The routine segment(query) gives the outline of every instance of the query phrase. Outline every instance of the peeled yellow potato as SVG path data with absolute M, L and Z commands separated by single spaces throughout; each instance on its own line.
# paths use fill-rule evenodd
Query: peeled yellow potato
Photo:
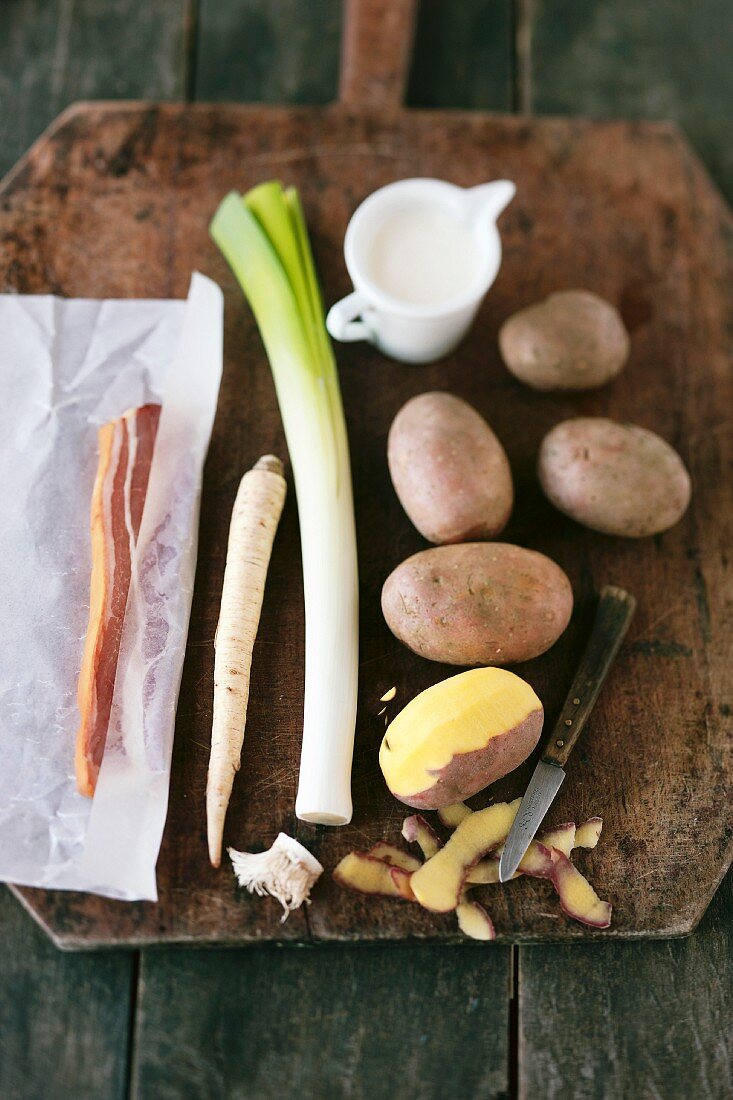
M 390 791 L 405 804 L 421 809 L 435 809 L 462 801 L 519 766 L 533 750 L 539 739 L 543 723 L 543 706 L 531 686 L 514 673 L 497 666 L 470 670 L 449 678 L 421 692 L 397 715 L 386 731 L 379 753 L 380 766 Z

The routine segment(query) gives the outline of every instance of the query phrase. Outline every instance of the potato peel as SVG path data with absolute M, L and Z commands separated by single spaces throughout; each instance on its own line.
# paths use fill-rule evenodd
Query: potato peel
M 496 937 L 495 926 L 490 916 L 483 906 L 463 895 L 456 909 L 459 930 L 470 938 L 482 941 L 493 941 Z
M 403 823 L 402 834 L 403 838 L 411 843 L 416 843 L 420 848 L 426 860 L 432 858 L 442 846 L 442 842 L 433 828 L 422 815 L 416 814 L 406 818 Z
M 350 852 L 335 869 L 332 877 L 340 885 L 361 893 L 417 902 L 432 912 L 456 912 L 460 931 L 471 938 L 486 941 L 494 939 L 496 934 L 491 918 L 482 905 L 470 898 L 468 892 L 476 886 L 498 883 L 499 857 L 518 805 L 518 800 L 511 804 L 501 803 L 474 812 L 461 803 L 449 808 L 448 819 L 460 821 L 445 846 L 426 819 L 418 814 L 405 819 L 402 832 L 405 839 L 420 846 L 426 857 L 426 863 L 384 841 L 377 842 L 368 852 Z M 603 825 L 601 817 L 591 817 L 579 827 L 571 821 L 545 830 L 530 845 L 514 878 L 524 875 L 551 882 L 559 898 L 562 911 L 571 918 L 596 930 L 609 928 L 613 906 L 601 898 L 569 858 L 573 849 L 596 847 Z M 485 855 L 471 865 L 460 864 L 473 856 L 468 839 Z M 441 882 L 441 865 L 448 878 Z M 487 843 L 492 854 L 485 854 Z M 470 818 L 474 819 L 470 827 L 466 824 Z

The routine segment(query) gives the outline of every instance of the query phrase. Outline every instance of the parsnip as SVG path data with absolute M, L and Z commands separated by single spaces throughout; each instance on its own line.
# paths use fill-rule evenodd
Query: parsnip
M 282 464 L 278 458 L 270 455 L 260 458 L 253 468 L 242 478 L 232 512 L 219 620 L 215 640 L 214 697 L 211 747 L 206 793 L 208 846 L 210 862 L 215 868 L 220 865 L 225 815 L 229 803 L 235 774 L 239 770 L 248 703 L 252 654 L 260 617 L 266 576 L 275 534 L 285 500 L 286 488 Z

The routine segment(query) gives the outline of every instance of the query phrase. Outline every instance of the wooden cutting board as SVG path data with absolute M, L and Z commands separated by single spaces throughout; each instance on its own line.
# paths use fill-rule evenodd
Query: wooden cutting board
M 169 814 L 158 869 L 159 903 L 126 904 L 74 893 L 16 889 L 17 895 L 61 947 L 171 942 L 457 940 L 455 921 L 406 904 L 360 897 L 338 889 L 325 874 L 310 906 L 281 925 L 278 905 L 238 891 L 230 870 L 212 871 L 206 859 L 204 794 L 212 704 L 213 647 L 230 513 L 239 477 L 262 452 L 287 454 L 269 370 L 249 308 L 206 232 L 210 216 L 223 194 L 276 176 L 300 189 L 328 304 L 349 290 L 341 248 L 348 216 L 370 191 L 401 176 L 437 176 L 468 186 L 501 176 L 517 181 L 517 197 L 501 220 L 504 265 L 468 339 L 452 356 L 430 367 L 408 367 L 390 362 L 366 344 L 337 347 L 352 452 L 361 582 L 361 661 L 352 825 L 342 829 L 305 826 L 294 819 L 303 687 L 303 622 L 297 514 L 291 492 L 275 546 L 255 656 L 244 760 L 228 817 L 227 842 L 241 848 L 266 848 L 280 829 L 298 836 L 330 870 L 345 852 L 398 836 L 405 811 L 386 791 L 376 760 L 383 729 L 379 698 L 395 684 L 395 708 L 452 671 L 414 656 L 391 636 L 379 611 L 380 586 L 395 564 L 425 545 L 403 513 L 390 485 L 385 456 L 389 422 L 406 399 L 427 389 L 447 389 L 477 406 L 509 451 L 518 499 L 505 539 L 546 552 L 566 569 L 578 599 L 570 628 L 550 652 L 516 670 L 536 687 L 551 723 L 567 690 L 592 620 L 595 590 L 608 581 L 629 589 L 640 602 L 635 621 L 547 822 L 604 816 L 601 846 L 577 860 L 614 908 L 614 926 L 601 937 L 672 936 L 692 931 L 731 861 L 733 568 L 733 380 L 729 358 L 733 256 L 731 216 L 679 132 L 666 125 L 525 119 L 403 110 L 397 105 L 409 39 L 410 4 L 400 5 L 392 49 L 384 57 L 365 47 L 377 4 L 354 4 L 347 28 L 343 103 L 330 109 L 82 103 L 62 115 L 6 180 L 0 192 L 2 290 L 75 296 L 184 296 L 194 267 L 217 279 L 225 291 L 225 373 L 204 483 L 198 570 L 177 723 Z M 552 424 L 573 415 L 607 415 L 653 428 L 680 450 L 693 475 L 694 504 L 677 528 L 653 540 L 625 541 L 587 532 L 553 511 L 539 491 L 533 469 L 540 439 Z M 542 396 L 517 384 L 501 365 L 496 336 L 501 320 L 517 309 L 563 286 L 590 288 L 619 305 L 633 338 L 629 365 L 618 381 L 594 394 Z M 563 917 L 547 883 L 523 880 L 482 891 L 502 941 L 588 940 L 594 933 Z M 533 766 L 532 761 L 490 789 L 497 800 L 522 794 Z

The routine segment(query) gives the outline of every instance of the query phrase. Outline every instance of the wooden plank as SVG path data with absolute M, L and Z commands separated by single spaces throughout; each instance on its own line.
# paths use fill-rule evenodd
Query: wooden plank
M 129 1021 L 135 974 L 133 954 L 124 952 L 103 952 L 94 956 L 72 955 L 59 952 L 4 888 L 0 888 L 0 1095 L 11 1100 L 42 1097 L 46 1100 L 121 1100 L 126 1094 Z
M 381 111 L 396 110 L 403 105 L 410 65 L 418 0 L 346 0 L 344 7 L 344 25 L 339 84 L 339 99 L 343 106 Z
M 342 0 L 226 0 L 199 0 L 195 77 L 195 99 L 207 101 L 258 101 L 282 103 L 326 103 L 336 98 L 342 9 Z
M 466 343 L 441 363 L 415 370 L 398 367 L 364 344 L 338 348 L 352 451 L 361 576 L 361 677 L 354 777 L 355 815 L 351 826 L 337 830 L 300 826 L 293 818 L 302 708 L 303 630 L 297 524 L 292 495 L 278 535 L 256 652 L 245 759 L 230 811 L 226 842 L 253 848 L 269 844 L 279 829 L 298 833 L 330 870 L 348 849 L 397 834 L 404 809 L 387 793 L 378 769 L 379 696 L 394 683 L 400 703 L 453 670 L 417 658 L 392 638 L 381 616 L 379 594 L 385 577 L 398 561 L 422 546 L 390 487 L 384 449 L 389 422 L 406 398 L 427 389 L 448 389 L 469 400 L 488 418 L 507 447 L 517 486 L 517 509 L 504 538 L 545 551 L 569 572 L 578 607 L 568 632 L 548 654 L 519 668 L 538 691 L 551 722 L 561 704 L 591 623 L 595 589 L 611 581 L 635 593 L 640 605 L 631 633 L 577 751 L 555 807 L 556 822 L 602 812 L 606 823 L 600 848 L 582 857 L 592 880 L 616 905 L 611 936 L 678 935 L 694 927 L 731 857 L 731 702 L 727 656 L 733 647 L 733 583 L 728 549 L 733 539 L 728 479 L 733 457 L 733 380 L 729 368 L 731 218 L 681 137 L 669 127 L 404 111 L 392 118 L 327 108 L 93 106 L 74 111 L 5 185 L 1 285 L 20 291 L 102 295 L 182 295 L 194 266 L 214 276 L 226 291 L 225 375 L 204 488 L 198 577 L 178 717 L 170 811 L 159 867 L 160 905 L 126 905 L 67 894 L 24 893 L 39 916 L 64 944 L 195 939 L 229 943 L 278 938 L 333 940 L 458 938 L 455 922 L 408 905 L 345 894 L 324 876 L 311 908 L 280 926 L 276 903 L 241 895 L 228 872 L 213 873 L 205 860 L 203 797 L 211 716 L 212 647 L 231 504 L 239 476 L 260 453 L 285 451 L 271 380 L 255 325 L 230 272 L 206 235 L 208 218 L 223 193 L 280 174 L 301 189 L 328 303 L 347 291 L 341 244 L 349 214 L 364 195 L 396 176 L 442 174 L 465 186 L 503 175 L 519 181 L 518 196 L 501 221 L 505 265 Z M 654 541 L 614 540 L 580 529 L 553 511 L 537 488 L 533 465 L 541 436 L 557 420 L 582 413 L 636 420 L 668 437 L 689 464 L 695 488 L 693 508 L 676 528 Z M 595 394 L 546 396 L 522 388 L 502 369 L 496 344 L 497 327 L 509 313 L 561 286 L 587 286 L 619 304 L 632 331 L 631 363 L 618 381 Z M 585 939 L 592 933 L 561 916 L 547 884 L 522 880 L 486 895 L 500 935 L 508 940 Z M 496 799 L 520 794 L 533 766 L 530 762 L 491 789 Z
M 7 170 L 66 105 L 75 100 L 88 98 L 181 99 L 185 95 L 187 22 L 192 0 L 158 0 L 152 4 L 141 4 L 136 0 L 5 0 L 0 7 L 0 176 Z
M 592 945 L 581 951 L 568 947 L 519 949 L 519 1094 L 521 1098 L 573 1096 L 573 1100 L 609 1100 L 620 1097 L 703 1097 L 707 1100 L 729 1100 L 733 1075 L 733 1032 L 729 1024 L 733 1015 L 733 876 L 729 876 L 695 935 L 685 940 L 664 943 Z
M 326 103 L 336 98 L 339 47 L 343 4 L 338 0 L 317 0 L 308 4 L 300 0 L 230 0 L 225 5 L 213 0 L 200 0 L 196 61 L 195 99 L 206 101 L 251 101 L 305 103 Z M 450 7 L 438 0 L 422 0 L 419 7 L 415 45 L 407 99 L 412 105 L 423 107 L 479 107 L 502 110 L 511 108 L 513 93 L 512 0 L 468 0 Z
M 223 952 L 154 950 L 143 952 L 137 1018 L 133 1092 L 138 1100 L 178 1100 L 180 1096 L 317 1097 L 382 1100 L 408 1095 L 416 1100 L 444 1097 L 449 1079 L 451 1094 L 489 1099 L 507 1096 L 509 950 L 489 945 L 479 949 L 411 947 L 277 949 L 269 946 Z
M 595 117 L 669 118 L 680 122 L 728 199 L 733 198 L 733 148 L 730 141 L 730 119 L 733 112 L 733 81 L 730 76 L 733 52 L 733 25 L 729 0 L 699 0 L 692 6 L 685 0 L 650 0 L 642 5 L 634 0 L 619 0 L 611 5 L 598 0 L 537 0 L 533 37 L 533 108 L 539 113 L 585 113 Z
M 511 0 L 464 0 L 459 4 L 447 4 L 440 0 L 420 0 L 412 67 L 406 102 L 412 106 L 432 108 L 480 108 L 492 110 L 511 110 L 513 106 L 514 67 L 513 62 L 513 16 Z

